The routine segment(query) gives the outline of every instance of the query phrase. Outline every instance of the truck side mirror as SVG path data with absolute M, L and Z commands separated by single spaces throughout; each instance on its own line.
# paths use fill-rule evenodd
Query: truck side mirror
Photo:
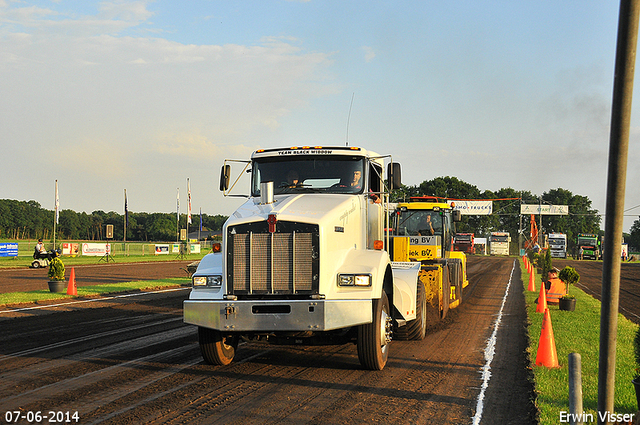
M 388 168 L 387 172 L 389 180 L 389 186 L 391 190 L 401 188 L 402 185 L 401 180 L 401 168 L 400 163 L 392 163 L 394 162 L 388 164 Z
M 220 178 L 220 191 L 224 191 L 228 190 L 229 186 L 230 176 L 230 165 L 226 164 L 222 166 Z
M 461 222 L 462 215 L 460 210 L 453 210 L 452 213 L 453 221 L 456 222 Z

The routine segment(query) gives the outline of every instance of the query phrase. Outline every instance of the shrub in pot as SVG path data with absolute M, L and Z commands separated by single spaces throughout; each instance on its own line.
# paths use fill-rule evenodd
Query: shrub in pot
M 55 257 L 50 260 L 49 267 L 48 275 L 49 279 L 49 288 L 51 292 L 63 292 L 65 289 L 65 268 L 63 263 L 57 254 Z
M 553 266 L 552 262 L 551 251 L 550 249 L 547 249 L 543 251 L 545 253 L 541 256 L 541 260 L 542 264 L 540 265 L 541 271 L 541 275 L 543 278 L 543 280 L 546 280 L 549 272 L 552 270 Z
M 580 276 L 578 272 L 571 266 L 567 266 L 561 270 L 558 276 L 566 285 L 566 295 L 563 296 L 560 301 L 559 307 L 561 310 L 572 311 L 575 309 L 575 296 L 570 295 L 570 289 L 571 285 L 574 285 L 579 282 Z

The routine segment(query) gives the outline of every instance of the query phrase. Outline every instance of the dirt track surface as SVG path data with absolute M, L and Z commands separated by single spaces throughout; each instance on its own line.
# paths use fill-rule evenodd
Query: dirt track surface
M 188 290 L 179 289 L 169 292 L 20 311 L 0 310 L 0 415 L 10 411 L 43 412 L 46 421 L 50 412 L 78 412 L 82 424 L 132 424 L 215 423 L 234 424 L 281 423 L 338 424 L 349 423 L 440 424 L 470 424 L 478 406 L 483 407 L 482 424 L 533 424 L 531 394 L 525 360 L 525 312 L 519 270 L 510 278 L 515 259 L 471 257 L 469 263 L 470 286 L 461 307 L 450 314 L 446 322 L 432 329 L 423 341 L 393 341 L 386 369 L 378 372 L 363 370 L 359 364 L 355 345 L 315 346 L 275 346 L 243 342 L 232 365 L 217 367 L 204 364 L 199 351 L 196 327 L 182 324 L 182 302 L 188 295 Z M 482 384 L 481 370 L 487 361 L 483 355 L 504 299 L 503 320 L 497 330 L 495 356 L 491 365 L 491 377 L 482 404 L 477 404 Z M 115 269 L 105 269 L 110 276 Z
M 627 318 L 635 323 L 640 324 L 640 263 L 623 262 L 621 265 L 620 278 L 619 312 Z M 584 291 L 595 298 L 601 301 L 602 281 L 602 261 L 585 261 L 554 259 L 552 264 L 557 268 L 561 269 L 568 265 L 574 267 L 576 271 L 580 274 L 580 282 L 576 285 Z

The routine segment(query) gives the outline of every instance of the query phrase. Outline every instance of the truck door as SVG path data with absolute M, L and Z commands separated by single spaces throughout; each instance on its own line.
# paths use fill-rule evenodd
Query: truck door
M 367 249 L 374 249 L 374 240 L 383 240 L 383 230 L 384 222 L 381 191 L 382 185 L 382 168 L 378 163 L 370 162 L 368 169 L 368 184 L 364 195 L 366 200 L 367 220 Z

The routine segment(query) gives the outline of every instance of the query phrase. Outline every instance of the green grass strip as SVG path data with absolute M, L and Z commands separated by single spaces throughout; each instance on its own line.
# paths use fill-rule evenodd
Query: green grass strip
M 569 393 L 568 354 L 574 352 L 581 354 L 582 374 L 583 404 L 584 411 L 597 421 L 598 372 L 600 322 L 600 313 L 601 303 L 575 286 L 569 292 L 577 298 L 576 308 L 574 312 L 560 311 L 557 306 L 549 306 L 553 332 L 560 368 L 552 369 L 535 365 L 543 318 L 544 314 L 536 312 L 535 300 L 538 296 L 542 282 L 538 274 L 535 278 L 536 292 L 527 291 L 529 276 L 520 258 L 522 277 L 529 320 L 529 336 L 530 340 L 529 353 L 533 369 L 537 396 L 536 403 L 540 413 L 540 425 L 560 423 L 560 411 L 569 412 Z M 616 353 L 616 364 L 614 410 L 614 414 L 636 413 L 638 409 L 633 386 L 631 382 L 635 369 L 635 362 L 633 354 L 633 338 L 638 327 L 619 313 Z
M 151 262 L 174 261 L 182 260 L 183 261 L 200 261 L 208 252 L 197 254 L 192 254 L 186 255 L 181 260 L 176 254 L 170 255 L 132 255 L 128 256 L 122 255 L 117 255 L 110 257 L 109 264 L 117 263 Z M 78 265 L 97 264 L 107 264 L 100 256 L 78 256 L 74 257 L 68 256 L 60 256 L 66 268 Z M 32 262 L 34 258 L 28 257 L 9 258 L 3 257 L 0 260 L 0 268 L 28 268 Z
M 36 303 L 55 300 L 71 299 L 81 297 L 93 297 L 103 295 L 136 291 L 151 290 L 177 286 L 186 286 L 190 284 L 190 278 L 170 278 L 157 280 L 137 281 L 87 286 L 77 288 L 78 296 L 67 295 L 66 291 L 62 293 L 53 293 L 46 289 L 34 291 L 6 293 L 0 294 L 0 306 L 14 306 L 27 303 Z

